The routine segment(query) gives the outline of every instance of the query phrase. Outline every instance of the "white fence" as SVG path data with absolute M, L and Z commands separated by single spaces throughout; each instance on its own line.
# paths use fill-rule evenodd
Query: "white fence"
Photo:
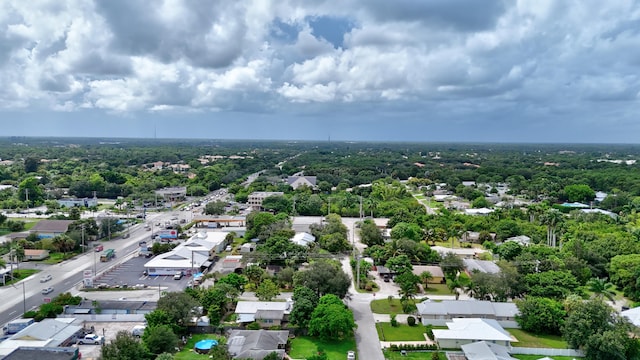
M 515 347 L 511 347 L 509 352 L 512 354 L 526 354 L 533 355 L 556 356 L 567 356 L 584 357 L 584 353 L 582 351 L 573 349 L 565 349 L 543 348 Z
M 86 321 L 97 322 L 144 322 L 145 320 L 144 314 L 86 314 L 88 315 L 80 314 L 66 314 L 59 317 L 68 317 L 81 319 Z

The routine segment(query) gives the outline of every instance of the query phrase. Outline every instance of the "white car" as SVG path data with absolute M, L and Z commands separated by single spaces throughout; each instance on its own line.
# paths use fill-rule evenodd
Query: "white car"
M 52 280 L 52 276 L 49 274 L 45 275 L 44 275 L 40 278 L 40 282 L 42 283 Z
M 356 358 L 355 351 L 348 351 L 347 354 L 347 360 L 355 360 Z
M 86 335 L 82 338 L 78 340 L 78 344 L 93 344 L 98 345 L 103 343 L 103 337 L 95 334 L 90 334 Z
M 54 290 L 54 288 L 52 287 L 48 287 L 43 289 L 42 289 L 41 293 L 44 295 L 46 295 L 53 292 Z

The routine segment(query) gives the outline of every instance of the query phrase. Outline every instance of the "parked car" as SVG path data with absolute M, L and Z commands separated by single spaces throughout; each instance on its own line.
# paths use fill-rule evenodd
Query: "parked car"
M 94 334 L 89 334 L 87 335 L 86 335 L 82 338 L 78 340 L 78 344 L 93 344 L 98 345 L 103 343 L 104 338 L 101 336 Z
M 144 325 L 135 325 L 131 332 L 133 336 L 140 337 L 142 336 L 146 328 L 146 326 Z
M 174 280 L 180 280 L 184 274 L 180 271 L 176 273 L 173 277 Z
M 355 351 L 348 351 L 347 354 L 347 360 L 355 360 L 356 358 Z
M 49 274 L 45 275 L 44 275 L 40 278 L 40 282 L 42 283 L 52 280 L 52 276 Z
M 41 293 L 44 295 L 46 295 L 53 292 L 54 290 L 54 288 L 52 287 L 48 287 L 43 289 L 42 289 Z

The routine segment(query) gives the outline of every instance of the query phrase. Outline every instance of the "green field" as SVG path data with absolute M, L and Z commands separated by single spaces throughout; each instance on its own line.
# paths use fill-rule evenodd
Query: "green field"
M 563 349 L 568 348 L 568 344 L 563 340 L 561 336 L 553 335 L 538 335 L 532 334 L 520 329 L 505 329 L 519 341 L 517 342 L 513 342 L 511 346 L 518 347 L 550 348 Z
M 290 357 L 294 359 L 304 359 L 314 354 L 319 349 L 323 350 L 327 355 L 328 360 L 344 360 L 348 351 L 352 350 L 356 350 L 356 347 L 354 339 L 347 340 L 340 342 L 333 341 L 325 342 L 315 338 L 304 336 L 300 336 L 290 340 L 291 348 L 289 354 Z
M 379 340 L 384 341 L 425 341 L 425 327 L 421 325 L 411 326 L 400 324 L 396 327 L 391 326 L 389 322 L 376 323 Z

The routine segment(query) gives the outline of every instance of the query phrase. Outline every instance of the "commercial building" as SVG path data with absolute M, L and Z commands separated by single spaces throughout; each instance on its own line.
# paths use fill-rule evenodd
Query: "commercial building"
M 262 204 L 264 200 L 265 199 L 272 196 L 281 196 L 285 193 L 281 192 L 254 192 L 249 195 L 248 196 L 247 204 L 251 206 L 252 209 L 258 211 L 262 210 Z
M 17 349 L 22 347 L 43 348 L 52 348 L 74 344 L 78 335 L 82 332 L 83 326 L 83 321 L 73 318 L 58 318 L 54 319 L 46 319 L 32 324 L 0 343 L 0 358 L 5 357 Z
M 62 207 L 84 207 L 88 208 L 97 206 L 98 202 L 96 198 L 65 198 L 57 200 L 58 204 Z
M 68 228 L 73 222 L 72 220 L 41 220 L 35 225 L 31 228 L 30 233 L 36 234 L 40 239 L 47 238 L 52 238 L 58 235 L 63 234 L 67 232 Z

